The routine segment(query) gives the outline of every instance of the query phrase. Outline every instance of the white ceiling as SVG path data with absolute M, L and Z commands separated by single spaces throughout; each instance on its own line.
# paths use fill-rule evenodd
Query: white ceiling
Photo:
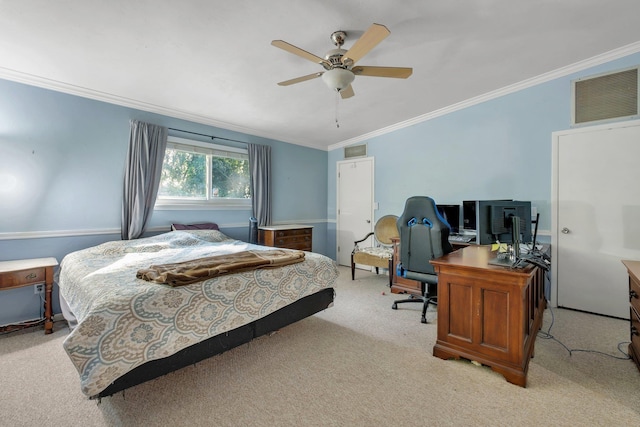
M 577 63 L 616 52 L 632 53 L 640 50 L 639 0 L 272 0 L 268 1 L 230 0 L 108 0 L 0 0 L 0 77 L 256 135 L 322 149 L 342 145 L 420 120 L 433 112 Z M 384 24 L 392 33 L 357 64 L 361 65 L 413 67 L 413 75 L 406 80 L 358 76 L 353 84 L 356 96 L 340 101 L 318 78 L 284 88 L 275 83 L 322 70 L 321 66 L 269 45 L 272 40 L 281 39 L 321 57 L 333 47 L 330 36 L 334 30 L 347 31 L 346 50 L 373 22 Z

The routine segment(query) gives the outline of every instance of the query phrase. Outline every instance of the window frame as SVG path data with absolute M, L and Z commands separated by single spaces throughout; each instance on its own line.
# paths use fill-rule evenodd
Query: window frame
M 191 199 L 162 196 L 157 196 L 154 208 L 154 210 L 223 210 L 252 209 L 252 198 L 211 198 L 212 176 L 211 166 L 208 156 L 223 153 L 234 153 L 246 156 L 248 162 L 248 149 L 228 146 L 177 137 L 169 136 L 167 140 L 167 145 L 166 150 L 171 149 L 175 149 L 207 155 L 206 176 L 206 199 Z

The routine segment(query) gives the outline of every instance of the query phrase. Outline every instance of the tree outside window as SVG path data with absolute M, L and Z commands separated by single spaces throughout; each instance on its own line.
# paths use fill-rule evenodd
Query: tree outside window
M 206 203 L 214 203 L 226 200 L 239 199 L 247 200 L 251 199 L 250 188 L 250 179 L 248 155 L 245 150 L 192 141 L 192 145 L 169 141 L 165 153 L 158 195 L 158 203 L 163 204 L 171 201 L 195 203 L 199 201 Z

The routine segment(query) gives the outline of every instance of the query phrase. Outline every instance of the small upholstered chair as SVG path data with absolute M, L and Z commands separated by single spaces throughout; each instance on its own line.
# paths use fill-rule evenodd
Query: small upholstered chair
M 393 251 L 391 238 L 399 236 L 397 228 L 397 216 L 393 215 L 385 215 L 377 221 L 373 232 L 367 234 L 364 238 L 354 242 L 354 248 L 351 255 L 351 264 L 352 280 L 355 280 L 355 268 L 356 264 L 365 265 L 375 267 L 377 275 L 379 272 L 379 268 L 385 268 L 389 269 L 389 281 L 391 286 L 392 275 L 391 275 Z M 361 247 L 358 245 L 374 235 L 374 245 L 371 247 Z

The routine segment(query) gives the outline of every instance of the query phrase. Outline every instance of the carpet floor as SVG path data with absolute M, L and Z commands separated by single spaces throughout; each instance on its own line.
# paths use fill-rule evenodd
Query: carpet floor
M 625 356 L 629 334 L 629 321 L 558 309 L 546 310 L 543 332 L 536 341 L 536 353 L 530 364 L 527 388 L 516 387 L 486 366 L 478 366 L 466 360 L 442 360 L 431 356 L 436 337 L 437 312 L 428 311 L 429 324 L 420 324 L 420 304 L 406 304 L 393 311 L 390 304 L 400 296 L 389 293 L 386 276 L 358 270 L 353 282 L 348 269 L 342 267 L 334 307 L 210 359 L 95 402 L 80 392 L 78 375 L 61 346 L 68 333 L 65 322 L 56 322 L 54 334 L 43 335 L 41 328 L 0 336 L 0 424 L 10 426 L 62 425 L 69 426 L 349 426 L 525 426 L 532 425 L 576 426 L 640 425 L 640 372 Z

